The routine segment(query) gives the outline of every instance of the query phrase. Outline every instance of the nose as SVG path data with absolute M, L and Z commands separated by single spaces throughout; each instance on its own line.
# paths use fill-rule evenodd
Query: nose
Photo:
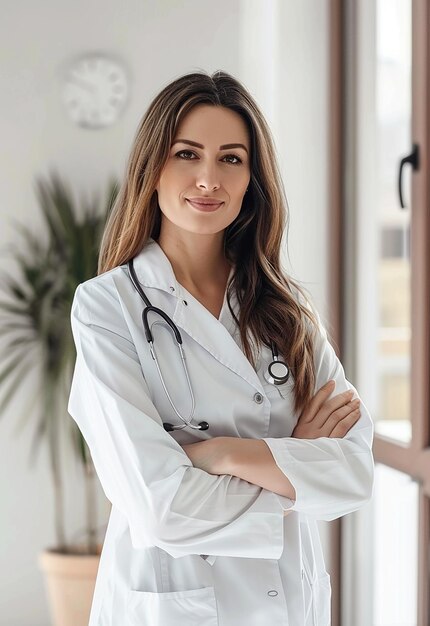
M 196 180 L 196 185 L 200 188 L 202 188 L 210 190 L 214 190 L 220 188 L 220 183 L 219 172 L 217 172 L 216 166 L 212 166 L 209 164 L 204 164 L 199 171 Z

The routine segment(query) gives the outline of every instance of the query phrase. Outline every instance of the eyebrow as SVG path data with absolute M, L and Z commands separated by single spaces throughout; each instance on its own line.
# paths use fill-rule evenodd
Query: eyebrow
M 183 143 L 196 147 L 203 149 L 205 149 L 203 145 L 194 141 L 185 139 L 176 139 L 172 144 L 172 146 L 177 143 Z M 232 144 L 227 144 L 221 145 L 219 149 L 222 150 L 236 148 L 240 148 L 244 149 L 247 154 L 248 152 L 247 148 L 242 144 L 240 143 L 230 143 Z

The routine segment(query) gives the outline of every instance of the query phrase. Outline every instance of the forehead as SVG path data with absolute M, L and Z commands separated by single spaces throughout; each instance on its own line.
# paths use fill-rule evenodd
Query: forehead
M 181 138 L 188 139 L 202 143 L 205 147 L 214 146 L 218 148 L 220 144 L 234 143 L 242 143 L 249 149 L 250 145 L 248 129 L 245 122 L 238 113 L 225 107 L 201 104 L 203 105 L 196 105 L 181 121 L 176 131 L 174 139 Z

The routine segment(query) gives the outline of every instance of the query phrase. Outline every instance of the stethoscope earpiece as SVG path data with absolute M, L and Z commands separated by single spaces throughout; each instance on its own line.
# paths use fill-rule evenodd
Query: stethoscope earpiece
M 191 423 L 195 408 L 195 400 L 182 347 L 182 338 L 178 328 L 168 315 L 159 308 L 152 306 L 140 285 L 133 266 L 133 258 L 127 264 L 130 278 L 135 288 L 145 303 L 145 307 L 142 313 L 142 320 L 147 340 L 150 345 L 150 349 L 151 355 L 155 362 L 163 387 L 171 405 L 176 414 L 184 424 L 182 425 L 174 425 L 170 423 L 164 422 L 163 426 L 166 431 L 170 432 L 188 427 L 196 430 L 200 430 L 204 431 L 209 429 L 209 424 L 205 420 L 196 425 Z M 148 322 L 147 318 L 150 311 L 161 316 L 174 332 L 175 338 L 180 354 L 192 401 L 192 406 L 191 413 L 188 420 L 181 415 L 176 408 L 170 396 L 161 371 L 154 347 L 154 340 Z M 271 384 L 278 385 L 285 383 L 288 379 L 289 375 L 289 370 L 285 362 L 278 360 L 278 353 L 275 344 L 271 342 L 273 359 L 264 375 L 266 380 Z

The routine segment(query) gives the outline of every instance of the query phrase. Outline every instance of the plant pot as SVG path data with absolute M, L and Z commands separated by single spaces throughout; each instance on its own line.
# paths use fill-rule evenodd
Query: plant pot
M 98 554 L 90 555 L 84 553 L 84 549 L 79 546 L 73 546 L 74 553 L 67 553 L 61 552 L 54 548 L 48 548 L 39 554 L 39 569 L 45 573 L 45 583 L 53 626 L 88 626 L 91 606 L 102 546 L 102 544 L 97 544 Z

